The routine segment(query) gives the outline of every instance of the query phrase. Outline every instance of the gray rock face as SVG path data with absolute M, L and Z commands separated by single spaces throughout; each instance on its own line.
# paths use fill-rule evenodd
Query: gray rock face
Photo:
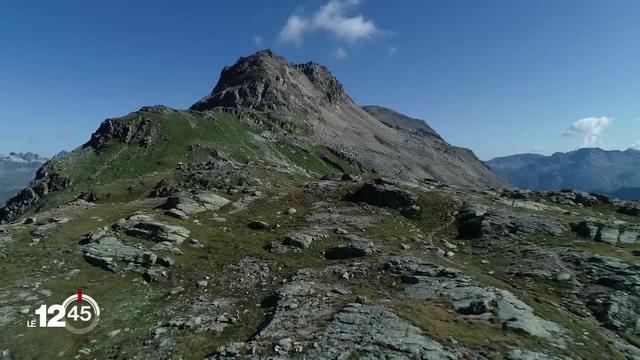
M 627 292 L 636 296 L 640 296 L 640 268 L 639 266 L 626 263 L 615 257 L 603 256 L 586 252 L 565 250 L 559 254 L 563 260 L 582 274 L 582 281 L 613 289 Z
M 616 291 L 607 295 L 605 302 L 599 302 L 593 301 L 589 304 L 592 309 L 600 321 L 601 321 L 608 327 L 615 330 L 629 332 L 636 335 L 640 335 L 640 299 L 621 291 Z
M 462 355 L 447 349 L 439 343 L 425 336 L 421 330 L 391 312 L 383 306 L 369 305 L 353 303 L 347 305 L 335 315 L 318 342 L 319 346 L 308 353 L 312 358 L 323 359 L 348 358 L 354 356 L 363 359 L 378 359 L 383 358 L 406 359 L 414 359 L 418 358 L 438 360 L 451 359 L 461 359 Z

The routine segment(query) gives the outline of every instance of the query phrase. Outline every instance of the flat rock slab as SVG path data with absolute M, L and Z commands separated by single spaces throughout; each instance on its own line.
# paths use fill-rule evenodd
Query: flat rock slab
M 310 351 L 311 358 L 320 359 L 351 358 L 378 359 L 383 358 L 392 359 L 423 359 L 444 360 L 461 359 L 463 354 L 447 349 L 436 341 L 427 337 L 422 330 L 396 315 L 383 306 L 352 303 L 347 305 L 334 315 L 333 319 L 328 325 L 324 333 L 318 341 L 318 347 Z

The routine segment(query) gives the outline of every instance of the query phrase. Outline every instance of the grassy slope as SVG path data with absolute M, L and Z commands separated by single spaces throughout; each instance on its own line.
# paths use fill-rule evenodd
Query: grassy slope
M 352 172 L 358 172 L 351 165 L 338 158 L 327 149 L 319 146 L 311 146 L 305 149 L 285 144 L 272 143 L 260 138 L 257 130 L 229 114 L 220 112 L 212 114 L 183 111 L 169 111 L 164 113 L 142 110 L 118 119 L 124 122 L 130 122 L 141 115 L 154 120 L 160 134 L 159 139 L 150 147 L 146 148 L 134 144 L 126 145 L 112 140 L 107 148 L 99 151 L 89 147 L 78 148 L 65 157 L 51 161 L 47 167 L 72 179 L 72 188 L 68 191 L 50 194 L 45 202 L 39 204 L 34 210 L 40 211 L 69 201 L 83 191 L 92 190 L 103 196 L 103 200 L 110 202 L 131 201 L 145 196 L 161 179 L 173 177 L 173 170 L 179 162 L 188 163 L 206 161 L 208 156 L 203 152 L 188 152 L 190 145 L 196 145 L 225 152 L 237 161 L 257 165 L 251 167 L 254 176 L 272 179 L 276 174 L 266 165 L 278 163 L 286 165 L 299 170 L 300 174 L 292 178 L 301 180 L 307 175 L 315 176 L 336 171 L 334 163 Z
M 255 130 L 228 114 L 218 112 L 210 118 L 201 113 L 179 112 L 144 112 L 144 116 L 154 119 L 161 130 L 162 140 L 150 148 L 115 143 L 101 153 L 89 148 L 78 149 L 67 157 L 52 162 L 49 166 L 73 179 L 73 190 L 52 195 L 42 207 L 49 208 L 72 199 L 81 191 L 90 190 L 112 195 L 93 209 L 68 213 L 74 220 L 54 232 L 39 246 L 29 246 L 32 224 L 19 231 L 10 257 L 0 262 L 0 288 L 15 293 L 21 289 L 16 285 L 41 283 L 40 288 L 52 290 L 54 295 L 46 303 L 59 301 L 81 287 L 97 299 L 109 313 L 96 331 L 81 337 L 50 329 L 29 330 L 22 323 L 2 330 L 0 348 L 18 349 L 24 358 L 53 358 L 63 351 L 66 358 L 73 357 L 81 347 L 92 346 L 96 357 L 117 353 L 135 354 L 137 343 L 147 338 L 149 329 L 163 319 L 163 309 L 174 300 L 167 293 L 177 285 L 191 286 L 205 275 L 212 275 L 244 256 L 254 256 L 273 263 L 276 276 L 281 279 L 303 267 L 325 266 L 329 263 L 322 256 L 322 250 L 338 243 L 336 234 L 318 242 L 302 254 L 275 255 L 264 251 L 263 246 L 302 224 L 312 202 L 297 186 L 305 178 L 304 173 L 288 176 L 274 172 L 267 165 L 267 159 L 277 159 L 296 167 L 320 174 L 334 171 L 330 164 L 322 160 L 323 156 L 351 171 L 350 165 L 338 159 L 326 149 L 315 147 L 303 149 L 260 141 Z M 186 227 L 207 247 L 203 250 L 195 250 L 182 245 L 185 254 L 175 258 L 180 265 L 168 283 L 143 285 L 138 274 L 113 274 L 88 265 L 79 254 L 77 243 L 82 234 L 140 210 L 151 211 L 158 204 L 148 200 L 126 203 L 141 198 L 162 178 L 171 177 L 177 162 L 195 162 L 207 160 L 205 153 L 190 154 L 187 150 L 193 143 L 224 151 L 238 161 L 250 162 L 255 176 L 283 180 L 282 185 L 266 191 L 270 199 L 281 193 L 288 194 L 275 202 L 256 201 L 244 212 L 228 217 L 228 222 L 221 224 L 213 222 L 211 212 L 196 216 L 202 225 L 166 217 L 156 211 L 156 216 L 163 221 Z M 454 260 L 465 273 L 487 284 L 512 291 L 536 309 L 542 316 L 559 322 L 576 334 L 589 333 L 585 340 L 586 346 L 570 347 L 571 352 L 589 359 L 589 354 L 613 352 L 595 330 L 578 319 L 558 310 L 553 304 L 559 302 L 565 289 L 559 285 L 506 279 L 488 274 L 489 266 L 481 263 L 474 254 L 459 250 Z M 541 348 L 549 345 L 532 338 L 502 331 L 496 326 L 458 320 L 444 305 L 397 300 L 389 304 L 395 311 L 423 329 L 431 336 L 445 344 L 451 335 L 472 349 L 485 345 L 502 352 L 510 343 Z M 409 243 L 414 249 L 431 234 L 437 244 L 443 239 L 455 242 L 455 228 L 447 225 L 455 205 L 448 197 L 432 192 L 420 194 L 425 216 L 416 220 L 405 219 L 395 212 L 386 220 L 363 235 L 378 239 L 386 253 L 399 253 L 400 243 Z M 178 338 L 178 353 L 201 358 L 224 342 L 247 340 L 264 317 L 263 309 L 255 306 L 257 298 L 240 306 L 248 311 L 240 323 L 226 329 L 222 336 L 184 332 Z M 355 279 L 356 292 L 376 301 L 384 299 L 401 285 L 389 279 L 367 279 L 359 284 Z M 554 246 L 559 240 L 600 253 L 614 250 L 601 244 L 585 244 L 578 239 L 529 239 Z M 249 231 L 245 225 L 255 218 L 282 226 L 263 232 Z M 586 209 L 579 216 L 591 215 L 595 212 L 612 213 L 610 208 Z M 276 214 L 293 205 L 299 211 L 292 216 Z M 69 278 L 60 275 L 72 269 L 81 269 L 79 274 Z M 439 257 L 426 255 L 431 260 L 445 266 L 452 266 Z M 122 329 L 121 334 L 111 339 L 107 334 L 114 329 Z M 209 290 L 227 295 L 230 289 L 213 288 Z M 129 122 L 141 113 L 135 113 L 121 119 Z M 50 263 L 53 257 L 63 263 Z M 90 345 L 92 340 L 98 340 L 98 345 Z M 266 296 L 271 289 L 259 294 Z M 118 350 L 111 348 L 116 343 Z

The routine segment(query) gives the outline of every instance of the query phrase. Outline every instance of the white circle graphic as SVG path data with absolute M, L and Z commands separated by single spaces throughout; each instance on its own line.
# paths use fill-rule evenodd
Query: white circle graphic
M 91 306 L 94 312 L 94 316 L 88 326 L 84 328 L 77 328 L 69 324 L 69 322 L 65 321 L 65 328 L 69 331 L 75 334 L 85 334 L 93 330 L 97 325 L 99 321 L 100 315 L 100 309 L 96 301 L 92 297 L 82 294 L 82 301 L 87 301 Z M 65 314 L 67 314 L 67 307 L 73 302 L 78 300 L 78 295 L 73 295 L 64 300 L 62 305 L 65 309 Z

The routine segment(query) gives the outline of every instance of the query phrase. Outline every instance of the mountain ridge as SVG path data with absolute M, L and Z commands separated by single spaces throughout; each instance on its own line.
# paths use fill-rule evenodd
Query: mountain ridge
M 547 190 L 563 188 L 577 189 L 589 192 L 597 192 L 605 194 L 615 194 L 619 189 L 640 187 L 640 174 L 637 170 L 640 166 L 640 151 L 634 149 L 620 150 L 604 150 L 600 148 L 583 148 L 565 153 L 559 152 L 546 156 L 535 154 L 519 154 L 491 159 L 485 163 L 514 186 L 539 190 Z

